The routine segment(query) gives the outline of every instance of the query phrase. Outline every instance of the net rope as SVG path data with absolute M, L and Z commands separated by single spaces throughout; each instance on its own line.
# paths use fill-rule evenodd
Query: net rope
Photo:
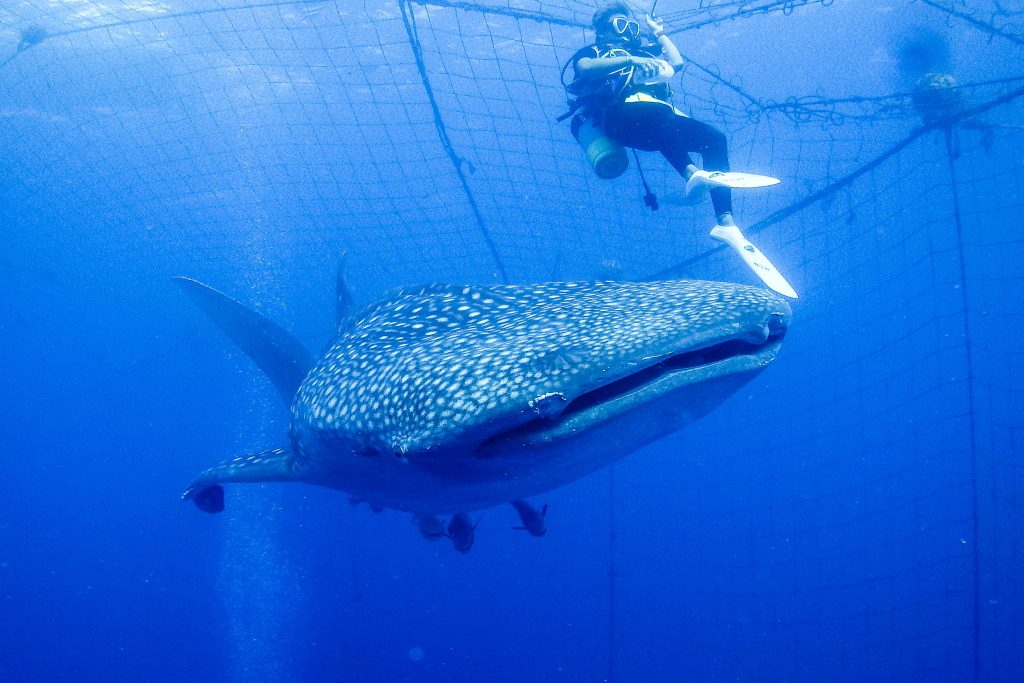
M 662 476 L 652 481 L 637 458 L 618 464 L 609 487 L 610 565 L 628 555 L 630 569 L 611 573 L 610 675 L 653 680 L 708 677 L 725 660 L 750 677 L 770 666 L 780 680 L 905 680 L 939 673 L 957 680 L 1024 678 L 1024 653 L 1005 644 L 1024 640 L 1024 539 L 1024 427 L 1015 408 L 1024 398 L 1024 354 L 1007 331 L 1022 329 L 1024 117 L 1024 9 L 1008 1 L 923 0 L 905 4 L 1011 58 L 935 86 L 938 105 L 910 85 L 857 95 L 762 89 L 757 59 L 709 61 L 715 31 L 786 31 L 850 5 L 837 0 L 662 1 L 658 6 L 686 57 L 674 100 L 681 109 L 728 132 L 733 166 L 781 177 L 786 191 L 736 195 L 738 213 L 803 296 L 781 367 L 659 452 Z M 193 275 L 235 268 L 251 293 L 254 279 L 291 301 L 312 282 L 331 283 L 334 255 L 345 252 L 360 292 L 425 281 L 525 281 L 599 277 L 749 279 L 738 259 L 707 241 L 711 210 L 664 205 L 681 187 L 675 172 L 656 155 L 641 155 L 645 173 L 664 203 L 660 211 L 645 209 L 634 169 L 615 182 L 595 178 L 559 116 L 567 106 L 558 73 L 577 48 L 587 43 L 592 2 L 413 0 L 352 2 L 140 2 L 124 5 L 70 1 L 49 3 L 13 2 L 0 9 L 0 172 L 11 204 L 47 217 L 46 225 L 85 224 L 72 250 L 92 250 L 115 262 L 173 264 Z M 683 624 L 677 657 L 667 665 L 642 636 L 653 623 Z M 54 279 L 41 260 L 0 258 L 0 270 L 24 285 Z M 23 217 L 4 232 L 12 250 L 25 249 L 42 227 Z M 665 592 L 658 575 L 692 575 L 692 584 Z M 51 282 L 58 289 L 97 288 L 98 270 L 78 283 Z M 141 374 L 161 355 L 126 364 Z M 318 328 L 297 330 L 307 340 L 326 337 Z M 743 414 L 742 431 L 727 418 Z

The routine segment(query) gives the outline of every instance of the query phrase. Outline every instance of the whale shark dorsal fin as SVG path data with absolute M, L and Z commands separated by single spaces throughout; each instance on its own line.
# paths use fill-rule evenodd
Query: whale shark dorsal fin
M 338 264 L 336 276 L 336 295 L 335 299 L 336 307 L 336 325 L 340 326 L 342 322 L 348 318 L 355 309 L 355 302 L 347 281 L 347 252 L 342 251 L 338 259 Z
M 275 323 L 237 301 L 198 281 L 183 277 L 175 277 L 174 281 L 211 320 L 254 361 L 270 380 L 286 405 L 290 405 L 301 383 L 313 365 L 313 358 L 301 343 L 291 334 Z

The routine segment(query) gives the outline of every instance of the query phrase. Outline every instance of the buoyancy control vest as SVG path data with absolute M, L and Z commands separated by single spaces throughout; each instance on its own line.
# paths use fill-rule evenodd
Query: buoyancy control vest
M 623 146 L 605 134 L 602 130 L 604 115 L 608 108 L 638 93 L 645 93 L 660 100 L 667 100 L 672 96 L 667 82 L 655 83 L 640 83 L 635 80 L 636 68 L 630 65 L 599 77 L 579 76 L 576 65 L 584 57 L 599 58 L 609 58 L 631 56 L 658 57 L 643 47 L 628 50 L 620 45 L 600 45 L 594 44 L 580 49 L 566 62 L 561 71 L 561 82 L 568 96 L 569 111 L 557 118 L 559 122 L 571 117 L 570 130 L 582 149 L 595 174 L 602 179 L 613 179 L 623 174 L 629 165 L 628 154 Z M 574 72 L 573 80 L 567 83 L 564 77 L 571 66 Z

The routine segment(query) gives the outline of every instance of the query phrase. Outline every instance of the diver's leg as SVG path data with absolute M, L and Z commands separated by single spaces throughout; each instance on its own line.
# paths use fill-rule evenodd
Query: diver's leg
M 666 158 L 680 174 L 689 179 L 695 169 L 688 152 L 692 151 L 701 154 L 706 171 L 729 171 L 728 144 L 725 135 L 710 125 L 687 117 L 672 114 L 663 124 L 667 130 L 663 137 L 664 142 L 661 151 Z M 732 211 L 731 190 L 726 187 L 715 187 L 710 190 L 711 199 L 719 225 L 733 225 Z
M 690 140 L 692 145 L 691 150 L 702 155 L 705 170 L 713 171 L 728 172 L 730 168 L 728 156 L 728 144 L 726 136 L 720 131 L 706 123 L 689 118 L 677 117 L 676 128 L 685 137 Z
M 638 102 L 629 102 L 610 107 L 605 113 L 601 128 L 606 134 L 620 144 L 643 151 L 661 151 L 664 125 L 661 121 L 663 117 L 663 111 L 668 109 L 664 105 L 656 103 Z
M 706 170 L 729 171 L 727 144 L 725 136 L 714 128 L 701 122 L 675 114 L 667 105 L 656 103 L 635 102 L 622 104 L 610 108 L 606 111 L 602 127 L 604 132 L 622 145 L 644 151 L 659 151 L 686 181 L 697 169 L 689 154 L 690 150 L 702 154 Z M 732 214 L 731 189 L 722 187 L 711 189 L 711 198 L 719 224 L 728 225 L 733 223 Z

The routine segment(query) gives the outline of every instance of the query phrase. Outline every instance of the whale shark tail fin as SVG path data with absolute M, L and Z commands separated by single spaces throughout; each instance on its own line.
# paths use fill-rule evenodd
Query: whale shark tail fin
M 254 482 L 293 481 L 295 466 L 292 451 L 287 448 L 277 448 L 271 450 L 235 457 L 201 473 L 185 491 L 182 495 L 182 500 L 192 500 L 198 508 L 206 512 L 217 513 L 224 509 L 224 492 L 221 483 L 236 482 Z
M 313 359 L 309 352 L 295 337 L 275 323 L 237 301 L 198 281 L 183 277 L 175 277 L 174 281 L 210 319 L 250 357 L 272 382 L 285 404 L 289 406 L 301 383 L 313 365 Z

